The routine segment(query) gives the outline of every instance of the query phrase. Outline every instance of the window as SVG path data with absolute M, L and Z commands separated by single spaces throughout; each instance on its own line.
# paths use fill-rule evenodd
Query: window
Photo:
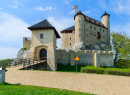
M 79 34 L 79 37 L 81 37 L 81 34 Z
M 79 20 L 79 23 L 81 23 L 81 20 Z
M 71 43 L 70 44 L 71 46 Z
M 88 29 L 85 30 L 88 31 Z
M 93 28 L 96 30 L 96 27 Z
M 43 34 L 40 34 L 40 38 L 43 39 Z
M 101 37 L 101 36 L 100 32 L 97 32 L 97 39 L 100 39 Z
M 92 33 L 91 34 L 92 36 Z
M 101 29 L 100 30 L 101 32 Z
M 104 30 L 103 31 L 104 33 Z
M 96 34 L 93 35 L 96 36 Z
M 71 41 L 71 36 L 70 39 Z
M 79 31 L 81 31 L 81 28 L 79 28 Z
M 92 26 L 89 27 L 92 29 Z

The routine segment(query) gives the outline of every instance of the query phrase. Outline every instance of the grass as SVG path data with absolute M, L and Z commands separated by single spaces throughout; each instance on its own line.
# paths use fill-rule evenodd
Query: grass
M 76 72 L 76 66 L 72 66 L 69 64 L 67 65 L 57 64 L 57 71 L 68 72 Z M 77 72 L 80 72 L 82 67 L 86 67 L 83 65 L 77 65 Z
M 42 87 L 38 86 L 24 85 L 15 85 L 7 83 L 1 83 L 0 86 L 0 95 L 93 95 L 95 94 L 91 94 L 79 92 L 67 90 L 55 88 Z
M 89 66 L 85 66 L 87 67 L 82 67 L 82 69 L 101 69 L 107 71 L 119 71 L 126 72 L 130 72 L 130 69 L 122 68 L 115 68 L 103 67 L 99 67 Z

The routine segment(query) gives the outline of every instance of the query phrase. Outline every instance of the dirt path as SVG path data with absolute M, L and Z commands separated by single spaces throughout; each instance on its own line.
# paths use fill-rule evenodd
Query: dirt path
M 48 87 L 59 88 L 64 89 L 77 91 L 89 93 L 101 95 L 130 95 L 130 77 L 119 76 L 103 75 L 94 74 L 78 73 L 74 73 L 58 72 L 40 71 L 21 70 L 16 70 L 20 67 L 15 67 L 17 68 L 7 68 L 8 71 L 6 73 L 6 79 L 5 81 L 9 83 L 16 84 L 16 83 L 20 83 L 24 85 L 30 85 L 43 86 Z

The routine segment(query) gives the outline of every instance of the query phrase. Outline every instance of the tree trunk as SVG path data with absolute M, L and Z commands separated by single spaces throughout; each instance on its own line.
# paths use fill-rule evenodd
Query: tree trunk
M 118 53 L 116 51 L 115 59 L 114 60 L 114 64 L 116 64 L 117 57 Z

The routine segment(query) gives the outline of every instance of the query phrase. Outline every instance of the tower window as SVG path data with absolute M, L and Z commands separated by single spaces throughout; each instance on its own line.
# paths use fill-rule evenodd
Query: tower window
M 71 36 L 70 39 L 71 41 Z
M 92 36 L 92 33 L 91 34 Z
M 79 20 L 79 23 L 81 23 L 81 20 Z
M 93 28 L 96 30 L 96 27 Z
M 79 28 L 79 31 L 81 31 L 81 28 Z
M 79 34 L 79 37 L 81 37 L 81 34 Z
M 71 46 L 71 43 L 70 44 Z
M 40 34 L 40 38 L 43 39 L 43 34 Z
M 101 32 L 101 29 L 100 30 Z
M 92 29 L 92 26 L 89 27 Z

